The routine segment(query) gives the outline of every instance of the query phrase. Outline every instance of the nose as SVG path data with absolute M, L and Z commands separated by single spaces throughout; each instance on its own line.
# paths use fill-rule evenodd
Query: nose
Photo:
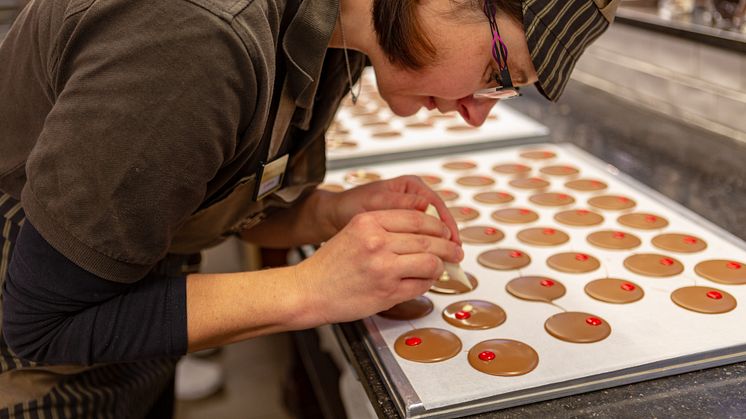
M 493 106 L 498 102 L 495 100 L 475 99 L 472 95 L 462 98 L 457 101 L 458 111 L 462 117 L 469 125 L 480 127 L 484 122 Z

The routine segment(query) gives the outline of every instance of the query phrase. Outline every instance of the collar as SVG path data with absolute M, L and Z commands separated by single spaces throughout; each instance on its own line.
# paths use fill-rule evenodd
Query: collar
M 332 35 L 338 14 L 339 0 L 302 0 L 297 12 L 287 29 L 282 43 L 284 51 L 288 61 L 287 71 L 289 95 L 294 99 L 296 106 L 306 109 L 312 108 L 327 47 Z

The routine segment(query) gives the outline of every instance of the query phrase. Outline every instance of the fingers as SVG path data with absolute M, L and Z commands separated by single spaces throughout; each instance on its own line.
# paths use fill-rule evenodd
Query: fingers
M 423 211 L 427 208 L 429 202 L 426 197 L 421 195 L 396 192 L 387 192 L 373 194 L 369 199 L 368 208 L 370 210 L 401 209 L 409 209 Z
M 444 270 L 443 261 L 435 255 L 423 253 L 400 255 L 393 260 L 392 268 L 399 278 L 430 279 L 438 279 Z M 401 281 L 407 281 L 405 279 Z
M 436 279 L 416 279 L 413 278 L 409 279 L 403 279 L 400 283 L 397 292 L 397 300 L 404 302 L 413 299 L 426 293 L 432 286 L 435 283 Z
M 389 242 L 389 250 L 398 255 L 403 255 L 421 253 L 428 253 L 436 256 L 446 262 L 457 263 L 461 261 L 463 257 L 463 249 L 457 244 L 444 238 L 439 238 L 425 235 L 398 233 L 392 233 L 386 238 Z
M 459 236 L 457 223 L 448 210 L 446 205 L 439 195 L 424 183 L 418 176 L 408 176 L 403 176 L 393 179 L 392 182 L 396 182 L 401 189 L 398 191 L 408 194 L 416 195 L 425 198 L 428 204 L 433 204 L 437 209 L 441 219 L 446 225 L 451 233 L 451 240 L 461 245 L 461 241 Z M 427 205 L 424 206 L 426 210 Z
M 450 237 L 451 233 L 444 223 L 434 217 L 427 215 L 423 212 L 408 210 L 386 210 L 382 211 L 375 211 L 367 213 L 368 216 L 373 218 L 380 227 L 389 232 L 396 233 L 407 233 L 422 234 L 437 237 Z

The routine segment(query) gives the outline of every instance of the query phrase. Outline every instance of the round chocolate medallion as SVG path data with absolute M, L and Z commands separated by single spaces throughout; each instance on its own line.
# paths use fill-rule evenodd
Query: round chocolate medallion
M 401 357 L 410 361 L 426 363 L 439 362 L 452 358 L 461 352 L 462 344 L 459 338 L 451 332 L 443 329 L 435 328 L 423 328 L 412 330 L 400 336 L 395 342 L 394 347 L 397 354 Z
M 609 186 L 607 184 L 601 181 L 593 179 L 577 179 L 565 183 L 565 187 L 579 191 L 587 192 L 603 190 Z
M 486 176 L 475 175 L 473 176 L 464 176 L 457 179 L 456 182 L 460 185 L 470 187 L 483 187 L 491 185 L 495 183 L 495 180 L 491 178 Z
M 580 312 L 566 312 L 551 316 L 545 323 L 545 330 L 554 337 L 564 341 L 576 343 L 590 343 L 602 340 L 609 336 L 611 332 L 611 327 L 605 320 L 599 317 L 588 313 Z
M 567 273 L 576 273 L 576 274 L 594 271 L 600 267 L 600 263 L 598 259 L 585 253 L 564 252 L 550 256 L 547 260 L 547 265 L 556 270 Z
M 619 231 L 604 230 L 592 233 L 587 236 L 587 241 L 595 246 L 607 249 L 620 250 L 632 249 L 640 246 L 641 240 L 633 234 Z
M 434 175 L 424 174 L 418 175 L 418 177 L 426 184 L 431 187 L 439 184 L 442 182 L 442 178 L 438 176 Z
M 556 280 L 545 277 L 535 276 L 517 277 L 506 284 L 506 291 L 512 295 L 520 299 L 532 301 L 546 302 L 550 302 L 565 295 L 566 290 L 563 284 Z
M 493 328 L 498 326 L 505 322 L 506 318 L 506 313 L 502 308 L 490 302 L 481 300 L 465 300 L 450 304 L 443 310 L 442 315 L 443 319 L 448 323 L 458 328 L 477 330 Z
M 566 225 L 583 227 L 586 226 L 591 226 L 601 224 L 604 220 L 603 216 L 595 212 L 584 209 L 578 209 L 574 210 L 570 210 L 559 212 L 553 217 L 559 222 Z
M 378 315 L 387 318 L 397 320 L 411 320 L 423 317 L 430 313 L 433 309 L 433 304 L 431 300 L 424 296 L 420 296 L 414 299 L 400 303 L 387 310 L 378 313 Z
M 688 286 L 676 290 L 671 294 L 671 298 L 674 303 L 686 309 L 700 313 L 711 314 L 718 314 L 727 312 L 733 310 L 737 305 L 736 299 L 730 294 L 725 291 L 708 287 L 694 286 Z
M 697 274 L 709 280 L 719 283 L 733 285 L 741 285 L 746 284 L 746 264 L 740 262 L 729 260 L 707 260 L 696 265 L 694 269 Z
M 594 299 L 610 303 L 619 304 L 626 304 L 640 300 L 644 295 L 642 288 L 638 285 L 630 281 L 613 278 L 603 278 L 589 282 L 585 287 L 585 292 Z
M 694 253 L 706 249 L 707 243 L 699 237 L 687 234 L 667 233 L 669 234 L 660 234 L 652 239 L 652 244 L 657 247 L 663 250 L 685 253 Z
M 494 249 L 481 253 L 478 257 L 477 262 L 486 267 L 497 270 L 510 270 L 519 269 L 528 265 L 531 261 L 530 257 L 524 252 L 513 249 Z
M 617 221 L 621 224 L 629 227 L 646 230 L 658 229 L 666 227 L 668 225 L 668 221 L 664 218 L 655 214 L 645 213 L 631 213 L 619 216 Z
M 682 272 L 684 268 L 680 261 L 665 255 L 646 253 L 631 255 L 624 260 L 624 266 L 632 272 L 642 275 L 654 277 L 667 277 L 676 275 Z
M 436 192 L 443 201 L 453 201 L 457 199 L 458 199 L 459 195 L 458 193 L 452 190 L 444 189 L 440 189 L 442 190 L 437 190 Z
M 496 228 L 488 226 L 472 226 L 470 227 L 466 227 L 459 230 L 459 236 L 464 243 L 475 244 L 483 244 L 496 243 L 504 238 L 504 233 L 500 230 Z
M 479 211 L 471 207 L 459 206 L 449 207 L 447 208 L 453 217 L 457 222 L 463 222 L 473 220 L 479 217 Z
M 536 228 L 531 228 L 520 231 L 517 235 L 517 238 L 524 243 L 537 246 L 556 246 L 565 243 L 569 240 L 569 236 L 564 232 L 555 228 L 541 227 Z
M 541 173 L 553 176 L 568 176 L 577 175 L 580 171 L 576 168 L 571 166 L 565 165 L 552 165 L 550 166 L 546 166 L 540 169 Z
M 505 208 L 493 212 L 491 216 L 495 221 L 512 224 L 522 224 L 536 221 L 539 217 L 537 213 L 531 210 L 523 208 Z
M 531 167 L 521 164 L 500 164 L 493 166 L 492 170 L 496 172 L 501 174 L 516 175 L 525 175 L 531 171 Z
M 469 170 L 473 169 L 477 167 L 477 163 L 470 161 L 450 161 L 443 164 L 442 167 L 449 170 Z
M 529 150 L 521 153 L 520 156 L 523 158 L 535 160 L 541 160 L 550 159 L 556 157 L 556 153 L 551 151 L 541 150 Z
M 515 376 L 527 374 L 533 370 L 538 366 L 539 360 L 537 352 L 530 346 L 522 342 L 508 339 L 493 339 L 478 343 L 468 352 L 468 359 L 471 366 L 477 370 L 484 373 L 497 376 Z
M 533 177 L 528 178 L 518 178 L 514 179 L 509 182 L 510 185 L 516 188 L 523 189 L 542 189 L 548 187 L 551 183 L 541 178 Z
M 467 279 L 470 281 L 471 288 L 466 287 L 464 284 L 457 280 L 451 279 L 447 271 L 444 271 L 438 280 L 431 286 L 430 291 L 440 294 L 462 294 L 473 290 L 477 287 L 478 283 L 477 279 L 470 273 L 466 272 Z
M 575 200 L 572 196 L 562 193 L 546 192 L 548 193 L 540 193 L 532 195 L 529 199 L 532 202 L 538 205 L 545 206 L 562 206 L 569 205 L 575 202 Z
M 478 202 L 486 204 L 502 204 L 510 202 L 514 200 L 514 197 L 510 194 L 505 192 L 492 191 L 488 192 L 481 192 L 474 195 L 474 199 Z
M 636 204 L 636 202 L 630 198 L 618 195 L 604 195 L 592 197 L 588 201 L 589 205 L 606 210 L 623 210 L 633 208 Z
M 369 183 L 380 180 L 382 176 L 377 173 L 369 171 L 363 170 L 355 170 L 357 171 L 350 172 L 345 175 L 345 181 L 352 184 L 357 185 L 361 185 Z

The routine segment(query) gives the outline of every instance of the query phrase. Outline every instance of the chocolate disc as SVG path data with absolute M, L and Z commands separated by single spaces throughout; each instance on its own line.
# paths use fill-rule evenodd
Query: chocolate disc
M 344 186 L 337 184 L 329 183 L 325 183 L 317 186 L 317 189 L 333 192 L 342 192 L 345 190 Z
M 587 241 L 593 245 L 603 248 L 617 250 L 632 249 L 640 246 L 641 240 L 633 234 L 619 231 L 604 230 L 592 233 L 587 237 Z
M 594 271 L 600 267 L 600 262 L 593 256 L 583 253 L 566 252 L 553 255 L 547 259 L 547 265 L 556 270 L 568 273 L 584 273 Z
M 619 304 L 624 304 L 634 302 L 640 300 L 644 295 L 642 288 L 638 285 L 630 281 L 613 278 L 603 278 L 589 282 L 585 287 L 585 292 L 594 299 L 610 303 Z
M 557 213 L 554 217 L 560 223 L 573 226 L 591 226 L 601 224 L 604 220 L 603 216 L 595 212 L 583 209 L 579 209 L 575 210 L 568 210 Z
M 479 217 L 479 211 L 473 208 L 462 206 L 458 206 L 454 207 L 449 207 L 448 209 L 454 219 L 458 222 L 462 222 L 469 221 L 475 219 Z
M 378 313 L 378 315 L 387 318 L 397 320 L 411 320 L 423 317 L 433 311 L 433 304 L 431 300 L 424 296 L 420 296 L 414 299 L 400 303 L 385 311 Z
M 565 233 L 563 231 L 552 228 L 544 228 L 541 227 L 537 228 L 531 228 L 520 231 L 517 235 L 517 238 L 521 241 L 528 244 L 538 246 L 556 246 L 565 243 L 569 240 L 569 236 Z
M 636 202 L 628 197 L 616 195 L 604 195 L 600 196 L 593 197 L 588 200 L 589 205 L 602 209 L 609 210 L 622 210 L 632 208 L 636 205 Z
M 528 223 L 536 221 L 539 217 L 537 213 L 531 210 L 523 208 L 508 208 L 495 211 L 491 215 L 493 219 L 499 222 L 514 224 L 519 224 Z
M 376 107 L 362 106 L 355 106 L 354 105 L 349 107 L 349 112 L 354 116 L 362 116 L 377 115 L 378 111 Z
M 513 249 L 494 249 L 481 253 L 478 257 L 477 262 L 488 268 L 499 270 L 512 270 L 521 268 L 527 266 L 531 261 L 530 257 L 524 252 Z
M 468 359 L 471 366 L 477 370 L 484 373 L 497 376 L 514 376 L 523 375 L 528 373 L 535 369 L 539 362 L 539 358 L 537 352 L 530 346 L 522 342 L 508 339 L 494 339 L 481 342 L 471 348 L 468 354 Z
M 486 204 L 502 204 L 510 202 L 514 200 L 514 198 L 512 195 L 505 192 L 489 191 L 491 192 L 482 192 L 474 195 L 474 199 L 478 202 Z
M 672 301 L 679 306 L 692 311 L 708 314 L 715 314 L 724 313 L 733 310 L 737 305 L 736 299 L 730 294 L 724 291 L 708 287 L 694 286 L 689 286 L 675 290 L 671 295 Z
M 692 253 L 702 251 L 707 247 L 707 243 L 700 238 L 693 235 L 668 233 L 659 235 L 652 239 L 652 244 L 660 249 L 677 252 L 686 253 Z
M 464 176 L 457 179 L 456 181 L 459 185 L 471 187 L 482 187 L 491 185 L 495 183 L 495 180 L 489 177 L 485 176 L 480 176 L 476 175 L 474 176 Z
M 532 301 L 546 302 L 550 302 L 565 295 L 566 290 L 563 284 L 556 280 L 545 277 L 535 276 L 517 277 L 506 284 L 506 291 L 520 299 Z
M 642 275 L 656 277 L 665 277 L 677 275 L 683 271 L 684 267 L 678 260 L 664 255 L 644 253 L 645 254 L 637 254 L 627 257 L 624 261 L 624 266 L 632 272 Z
M 529 199 L 532 202 L 538 205 L 545 206 L 562 206 L 569 205 L 575 202 L 575 200 L 572 196 L 562 193 L 547 192 L 549 193 L 541 193 L 532 195 Z
M 432 122 L 424 121 L 412 121 L 407 123 L 404 125 L 408 128 L 420 129 L 421 128 L 429 128 L 433 127 L 433 123 Z
M 430 289 L 430 291 L 441 294 L 462 294 L 471 291 L 477 287 L 478 283 L 477 279 L 466 271 L 466 275 L 471 285 L 471 289 L 467 287 L 459 281 L 451 279 L 446 270 L 444 271 L 440 278 L 434 283 Z
M 356 170 L 358 171 L 350 172 L 345 175 L 345 180 L 349 183 L 357 185 L 361 185 L 369 183 L 380 180 L 381 176 L 377 173 L 363 170 Z
M 410 331 L 400 336 L 395 342 L 394 347 L 397 354 L 401 357 L 410 361 L 426 363 L 439 362 L 452 358 L 461 352 L 462 344 L 459 338 L 451 332 L 443 329 L 435 328 L 423 328 Z
M 473 226 L 469 227 L 466 227 L 459 230 L 459 236 L 464 243 L 475 244 L 481 244 L 496 243 L 504 238 L 504 233 L 496 228 L 488 226 Z
M 517 175 L 526 174 L 531 171 L 531 167 L 521 164 L 501 164 L 493 166 L 492 170 L 498 173 L 504 174 Z
M 609 186 L 607 184 L 601 181 L 593 179 L 577 179 L 565 183 L 565 186 L 568 188 L 580 191 L 597 191 L 602 190 L 607 188 Z
M 448 125 L 445 130 L 452 131 L 470 131 L 478 129 L 478 127 L 476 127 L 469 125 L 461 124 L 457 124 L 459 125 Z
M 369 119 L 366 119 L 361 122 L 361 126 L 368 128 L 391 128 L 388 122 L 384 120 L 380 120 L 377 118 L 373 118 Z
M 419 178 L 426 184 L 431 187 L 439 184 L 442 182 L 442 178 L 438 176 L 434 175 L 422 174 L 424 175 L 418 175 Z
M 645 213 L 630 213 L 618 217 L 617 221 L 621 224 L 629 227 L 646 230 L 658 229 L 666 227 L 668 225 L 668 221 L 664 218 L 655 214 Z
M 372 133 L 371 136 L 376 138 L 379 139 L 389 139 L 399 137 L 402 135 L 399 131 L 391 129 L 392 130 L 383 130 L 377 131 Z
M 549 182 L 540 178 L 532 177 L 530 178 L 519 178 L 511 180 L 509 183 L 512 186 L 521 189 L 542 189 L 547 187 L 551 184 Z
M 577 343 L 590 343 L 602 340 L 609 336 L 611 332 L 611 328 L 605 320 L 597 316 L 588 313 L 580 312 L 566 312 L 551 316 L 545 323 L 545 330 L 551 335 L 561 340 Z
M 746 284 L 746 264 L 739 262 L 728 260 L 707 260 L 696 265 L 694 269 L 697 274 L 705 278 L 718 283 L 734 285 L 739 285 Z
M 449 170 L 470 170 L 476 168 L 477 164 L 471 161 L 451 161 L 443 164 L 442 167 Z
M 490 302 L 481 300 L 465 300 L 450 304 L 442 311 L 442 316 L 445 321 L 453 326 L 465 329 L 477 330 L 493 328 L 498 326 L 505 322 L 506 318 L 506 314 L 502 308 Z
M 459 195 L 458 193 L 452 190 L 442 189 L 437 191 L 436 192 L 443 201 L 453 201 L 457 199 L 458 199 Z
M 565 165 L 553 165 L 549 166 L 546 166 L 540 169 L 540 172 L 548 175 L 557 176 L 568 176 L 575 175 L 579 173 L 578 169 L 574 167 Z
M 550 151 L 538 150 L 532 150 L 526 151 L 521 153 L 520 156 L 527 159 L 542 160 L 546 159 L 550 159 L 556 157 L 556 153 Z

